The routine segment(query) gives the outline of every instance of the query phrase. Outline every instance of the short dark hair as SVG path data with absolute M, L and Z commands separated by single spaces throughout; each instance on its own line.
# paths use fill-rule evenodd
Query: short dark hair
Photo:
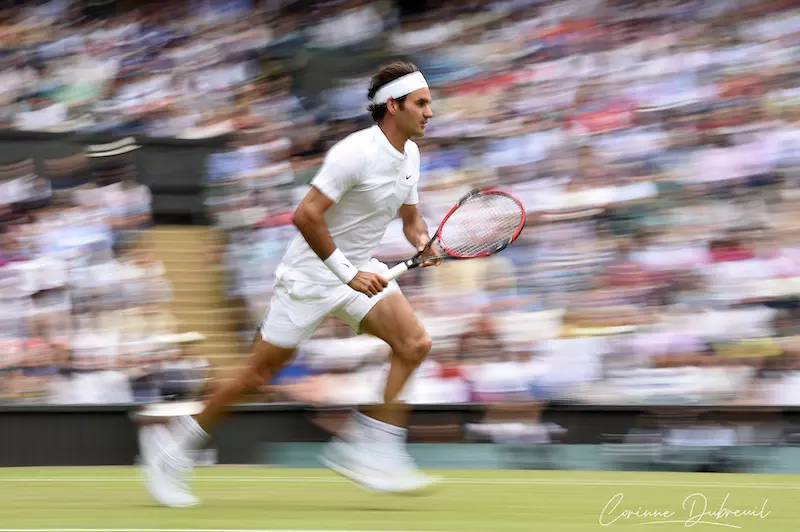
M 418 67 L 412 63 L 407 61 L 398 60 L 382 66 L 376 74 L 372 77 L 367 96 L 371 101 L 380 88 L 397 79 L 408 74 L 419 71 Z M 371 115 L 374 122 L 378 123 L 383 119 L 387 111 L 386 102 L 379 104 L 370 103 L 367 109 Z M 405 96 L 395 99 L 402 109 L 404 105 Z

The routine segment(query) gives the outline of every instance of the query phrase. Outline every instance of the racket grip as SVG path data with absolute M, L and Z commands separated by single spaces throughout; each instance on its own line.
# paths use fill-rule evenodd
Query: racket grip
M 391 281 L 397 278 L 403 274 L 408 271 L 408 267 L 405 262 L 401 262 L 389 270 L 383 277 L 389 281 Z

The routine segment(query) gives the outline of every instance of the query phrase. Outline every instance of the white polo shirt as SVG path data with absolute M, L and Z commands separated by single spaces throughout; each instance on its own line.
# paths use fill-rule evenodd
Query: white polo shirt
M 403 154 L 393 147 L 379 127 L 376 125 L 350 135 L 333 146 L 329 151 L 321 168 L 310 184 L 335 203 L 324 214 L 327 227 L 335 244 L 353 265 L 360 269 L 370 261 L 390 222 L 403 204 L 416 204 L 419 200 L 417 186 L 420 174 L 420 158 L 418 146 L 410 140 L 406 142 Z M 302 235 L 297 235 L 290 244 L 276 273 L 278 279 L 305 281 L 321 284 L 341 285 L 341 281 L 329 270 L 310 247 Z

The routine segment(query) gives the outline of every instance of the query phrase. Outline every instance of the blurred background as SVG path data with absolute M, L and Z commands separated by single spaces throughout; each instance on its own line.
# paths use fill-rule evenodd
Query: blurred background
M 422 148 L 421 209 L 431 228 L 462 193 L 476 186 L 497 186 L 519 196 L 528 211 L 529 222 L 519 241 L 495 258 L 449 263 L 402 277 L 401 285 L 434 340 L 433 352 L 411 381 L 404 398 L 414 405 L 482 404 L 521 408 L 530 423 L 504 428 L 527 438 L 550 438 L 560 427 L 528 431 L 545 405 L 800 405 L 800 231 L 800 9 L 790 0 L 344 1 L 236 0 L 82 1 L 0 2 L 0 124 L 5 145 L 0 180 L 0 402 L 11 404 L 138 404 L 201 396 L 242 362 L 269 302 L 275 268 L 295 231 L 290 218 L 330 145 L 369 123 L 366 94 L 370 75 L 382 64 L 398 57 L 416 62 L 432 87 L 434 115 Z M 258 401 L 320 405 L 354 405 L 377 401 L 387 353 L 385 344 L 331 319 L 299 350 L 296 360 L 264 387 Z M 166 186 L 169 165 L 189 159 L 183 145 L 207 147 L 192 177 L 198 186 L 182 196 Z M 386 233 L 377 255 L 390 265 L 411 253 L 397 219 Z M 191 201 L 199 202 L 192 219 L 169 217 Z M 20 158 L 21 146 L 35 142 L 36 156 Z M 47 147 L 67 137 L 73 151 Z

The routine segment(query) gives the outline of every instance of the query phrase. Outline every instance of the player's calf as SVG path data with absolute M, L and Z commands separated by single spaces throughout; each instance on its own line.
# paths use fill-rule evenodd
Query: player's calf
M 405 386 L 411 375 L 426 358 L 432 347 L 432 341 L 429 335 L 423 329 L 421 333 L 397 343 L 393 346 L 389 373 L 384 391 L 384 405 L 392 404 Z M 388 416 L 384 419 L 390 422 L 397 422 L 402 423 L 404 420 L 402 416 L 395 420 L 395 416 L 390 414 L 387 406 L 387 412 L 379 417 Z
M 217 389 L 207 403 L 205 409 L 195 418 L 198 424 L 204 431 L 209 432 L 224 415 L 229 405 L 241 400 L 249 394 L 257 391 L 262 386 L 268 382 L 269 378 L 285 364 L 294 354 L 294 348 L 281 348 L 263 340 L 258 340 L 254 346 L 248 364 L 240 370 L 234 378 Z

